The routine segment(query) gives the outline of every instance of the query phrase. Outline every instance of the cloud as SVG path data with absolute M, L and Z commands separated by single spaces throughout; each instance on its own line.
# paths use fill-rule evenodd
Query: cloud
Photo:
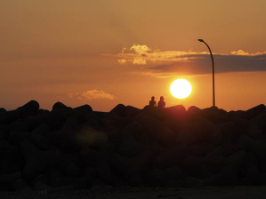
M 231 54 L 234 55 L 240 55 L 253 56 L 262 55 L 266 54 L 266 51 L 262 52 L 253 53 L 249 53 L 242 50 L 237 50 L 239 51 L 232 51 Z
M 116 97 L 115 96 L 100 90 L 94 89 L 95 90 L 90 90 L 83 92 L 68 93 L 68 97 L 71 98 L 76 98 L 82 100 L 86 100 L 103 99 L 107 99 L 112 100 Z
M 193 57 L 190 55 L 201 55 L 208 54 L 208 52 L 202 52 L 182 51 L 161 51 L 158 49 L 152 49 L 150 48 L 146 45 L 138 45 L 134 44 L 128 51 L 127 48 L 123 48 L 122 52 L 117 54 L 102 54 L 105 56 L 114 57 L 118 58 L 118 62 L 121 64 L 130 63 L 142 65 L 148 64 L 148 62 L 156 63 L 157 62 L 170 62 L 175 61 L 173 62 L 180 61 L 188 61 L 188 56 L 190 56 L 189 60 L 190 59 L 194 59 L 197 57 Z
M 212 69 L 211 60 L 209 52 L 178 51 L 161 51 L 158 49 L 152 49 L 145 45 L 134 45 L 128 50 L 124 48 L 121 53 L 115 54 L 106 54 L 103 56 L 109 56 L 113 57 L 118 58 L 120 64 L 134 64 L 143 66 L 140 70 L 140 68 L 135 69 L 138 71 L 132 71 L 135 73 L 150 75 L 158 77 L 166 77 L 178 74 L 187 75 L 200 74 L 204 74 L 211 73 Z M 213 53 L 215 65 L 215 73 L 238 72 L 263 71 L 266 71 L 266 52 L 249 53 L 242 50 L 239 50 L 228 53 Z
M 242 50 L 237 50 L 239 51 L 232 51 L 231 54 L 234 55 L 248 55 L 246 56 L 251 55 L 249 53 Z
M 127 60 L 125 59 L 118 59 L 118 61 L 121 65 L 127 62 Z
M 215 69 L 215 73 L 238 72 L 266 71 L 266 54 L 262 55 L 249 56 L 241 55 L 214 55 Z M 186 74 L 190 75 L 197 74 L 206 74 L 212 72 L 212 68 L 211 59 L 209 55 L 203 55 L 197 60 L 192 60 L 188 63 L 180 62 L 174 62 L 165 64 L 161 64 L 148 67 L 146 68 L 154 73 L 161 73 Z
M 130 50 L 134 50 L 137 54 L 144 54 L 150 51 L 152 51 L 150 48 L 145 45 L 136 45 L 134 44 L 130 49 Z

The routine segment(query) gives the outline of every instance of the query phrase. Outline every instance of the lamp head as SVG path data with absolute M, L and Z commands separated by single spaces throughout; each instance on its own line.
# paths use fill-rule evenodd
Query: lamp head
M 204 42 L 204 40 L 202 39 L 198 39 L 199 42 Z

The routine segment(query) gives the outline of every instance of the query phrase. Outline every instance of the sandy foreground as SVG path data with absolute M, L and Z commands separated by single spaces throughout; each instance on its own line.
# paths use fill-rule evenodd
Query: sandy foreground
M 235 187 L 212 187 L 190 188 L 169 188 L 141 187 L 133 188 L 131 187 L 115 188 L 109 191 L 104 191 L 95 189 L 94 191 L 86 190 L 72 190 L 67 188 L 63 189 L 54 190 L 46 193 L 29 193 L 7 192 L 0 192 L 0 198 L 3 199 L 54 199 L 77 199 L 75 198 L 84 199 L 88 198 L 103 199 L 136 199 L 153 199 L 157 198 L 168 199 L 239 199 L 266 199 L 266 186 L 237 186 Z

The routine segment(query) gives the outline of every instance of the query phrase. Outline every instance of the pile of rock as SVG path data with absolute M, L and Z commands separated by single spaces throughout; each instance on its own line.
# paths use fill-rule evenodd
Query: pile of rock
M 135 186 L 141 185 L 180 186 L 227 185 L 253 185 L 266 183 L 266 144 L 265 140 L 266 128 L 266 106 L 260 105 L 246 111 L 234 111 L 228 112 L 214 107 L 201 110 L 196 107 L 191 107 L 187 110 L 181 105 L 162 110 L 152 107 L 146 107 L 141 110 L 133 107 L 120 104 L 109 112 L 101 112 L 93 111 L 89 104 L 72 109 L 59 102 L 54 105 L 52 111 L 39 109 L 39 104 L 35 101 L 31 101 L 23 106 L 11 111 L 0 109 L 0 190 L 14 191 L 35 190 L 41 190 L 70 185 L 79 188 L 90 188 L 101 187 L 108 190 L 112 186 L 130 185 Z

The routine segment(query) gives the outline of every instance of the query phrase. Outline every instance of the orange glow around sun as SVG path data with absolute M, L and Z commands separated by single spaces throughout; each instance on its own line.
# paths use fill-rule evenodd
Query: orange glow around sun
M 171 84 L 170 89 L 171 94 L 176 98 L 181 99 L 183 99 L 189 96 L 192 90 L 192 86 L 191 85 L 187 80 L 183 79 L 178 79 L 176 80 Z

